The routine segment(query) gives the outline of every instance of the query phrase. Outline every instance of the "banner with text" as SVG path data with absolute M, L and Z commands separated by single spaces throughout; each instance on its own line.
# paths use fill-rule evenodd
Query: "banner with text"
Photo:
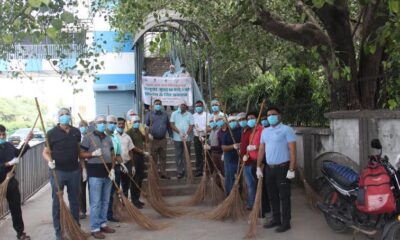
M 193 102 L 192 79 L 191 77 L 164 77 L 146 76 L 142 76 L 142 99 L 145 104 L 151 105 L 151 100 L 153 103 L 155 99 L 160 99 L 164 106 L 178 106 L 182 100 L 185 100 L 188 106 L 192 106 Z

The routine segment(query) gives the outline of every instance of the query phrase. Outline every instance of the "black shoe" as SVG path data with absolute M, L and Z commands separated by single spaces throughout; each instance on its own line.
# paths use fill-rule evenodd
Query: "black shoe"
M 143 207 L 138 201 L 134 201 L 133 204 L 134 204 L 136 208 L 141 209 L 143 209 Z
M 263 227 L 269 229 L 269 228 L 273 228 L 281 225 L 281 222 L 273 220 L 272 220 L 268 223 L 263 225 Z
M 144 203 L 139 200 L 138 199 L 138 203 L 142 206 L 146 205 L 144 204 L 146 203 Z
M 195 177 L 199 177 L 203 176 L 203 173 L 201 172 L 199 172 L 195 174 Z
M 163 179 L 172 179 L 170 177 L 165 175 L 161 175 L 160 178 Z
M 274 230 L 278 233 L 282 233 L 287 231 L 290 230 L 291 227 L 290 224 L 283 224 L 281 225 L 277 228 Z
M 82 213 L 79 218 L 82 220 L 82 219 L 86 219 L 87 217 L 86 213 Z
M 113 222 L 121 222 L 119 220 L 114 218 L 115 217 L 110 217 L 112 218 L 108 218 L 108 221 Z

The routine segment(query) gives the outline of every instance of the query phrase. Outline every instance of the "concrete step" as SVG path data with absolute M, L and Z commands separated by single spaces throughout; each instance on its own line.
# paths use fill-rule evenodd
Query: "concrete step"
M 161 186 L 165 187 L 177 185 L 186 185 L 186 180 L 185 178 L 177 179 L 176 176 L 174 176 L 170 178 L 172 179 L 166 180 L 168 179 L 160 179 L 160 182 Z M 201 179 L 201 177 L 194 177 L 193 180 L 193 184 L 197 185 L 198 184 L 200 183 Z M 147 180 L 146 178 L 143 182 L 143 184 L 147 184 Z

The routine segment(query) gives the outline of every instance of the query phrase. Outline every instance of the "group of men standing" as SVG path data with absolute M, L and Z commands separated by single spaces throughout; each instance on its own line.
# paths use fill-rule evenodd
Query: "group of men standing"
M 228 116 L 221 112 L 218 100 L 211 101 L 211 114 L 201 101 L 197 101 L 194 106 L 194 114 L 190 113 L 186 102 L 182 101 L 178 109 L 169 116 L 164 110 L 160 99 L 153 101 L 153 109 L 148 111 L 142 125 L 139 115 L 131 110 L 126 114 L 131 127 L 127 127 L 127 120 L 121 117 L 98 115 L 90 126 L 83 119 L 77 128 L 71 125 L 71 114 L 69 109 L 63 108 L 58 111 L 58 124 L 47 133 L 48 145 L 44 148 L 43 157 L 48 163 L 50 171 L 54 171 L 56 175 L 50 174 L 52 190 L 53 203 L 52 207 L 53 223 L 57 240 L 62 239 L 60 224 L 60 208 L 58 195 L 66 186 L 71 213 L 79 225 L 79 220 L 86 217 L 86 185 L 88 185 L 90 210 L 90 226 L 92 236 L 97 239 L 104 239 L 106 234 L 114 233 L 115 229 L 108 226 L 107 221 L 118 221 L 112 211 L 113 193 L 121 187 L 124 195 L 128 197 L 130 192 L 131 202 L 140 209 L 145 204 L 140 201 L 140 189 L 144 176 L 145 158 L 151 155 L 146 149 L 149 142 L 151 153 L 162 179 L 171 179 L 166 170 L 167 132 L 174 143 L 178 179 L 186 176 L 185 148 L 190 149 L 190 144 L 193 138 L 196 158 L 196 177 L 203 175 L 204 160 L 211 161 L 209 167 L 218 169 L 225 177 L 224 187 L 227 195 L 232 191 L 236 175 L 239 171 L 240 162 L 244 163 L 244 178 L 248 188 L 247 209 L 252 210 L 256 193 L 257 178 L 264 177 L 263 214 L 272 211 L 272 219 L 264 224 L 265 228 L 277 227 L 276 232 L 283 232 L 290 229 L 291 210 L 290 197 L 290 179 L 294 178 L 294 172 L 296 165 L 296 139 L 293 129 L 281 123 L 281 111 L 271 106 L 258 124 L 256 114 L 239 113 Z M 0 125 L 0 176 L 2 181 L 9 168 L 19 161 L 14 159 L 20 152 L 5 142 L 5 128 Z M 20 203 L 12 205 L 18 200 L 19 189 L 10 183 L 10 193 L 7 193 L 14 225 L 18 239 L 31 239 L 24 232 Z M 209 152 L 205 157 L 204 150 Z M 29 136 L 25 144 L 29 142 Z

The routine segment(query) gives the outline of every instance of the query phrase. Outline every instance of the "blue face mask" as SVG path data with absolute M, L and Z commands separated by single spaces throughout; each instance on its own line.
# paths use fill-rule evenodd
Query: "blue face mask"
M 195 106 L 195 110 L 197 113 L 201 113 L 203 111 L 203 107 L 201 106 L 197 106 L 196 108 Z
M 87 127 L 80 127 L 80 130 L 81 134 L 86 134 L 87 132 Z
M 134 123 L 133 126 L 134 129 L 138 129 L 140 127 L 140 123 Z
M 270 125 L 274 126 L 274 125 L 278 124 L 279 120 L 278 121 L 278 116 L 276 115 L 269 115 L 271 116 L 267 116 L 269 117 L 267 118 Z
M 219 110 L 219 106 L 212 106 L 212 111 L 214 112 L 218 112 Z
M 243 120 L 239 122 L 239 125 L 243 128 L 247 126 L 247 121 L 245 120 Z
M 210 128 L 214 129 L 217 125 L 215 122 L 210 122 L 209 125 Z
M 270 125 L 267 119 L 265 119 L 261 121 L 261 123 L 263 126 L 264 127 L 269 127 Z
M 69 124 L 71 120 L 71 116 L 69 115 L 63 115 L 59 117 L 59 123 L 62 125 L 69 125 Z
M 247 121 L 247 126 L 251 128 L 254 128 L 256 124 L 256 119 L 251 119 Z
M 216 124 L 219 128 L 223 126 L 224 125 L 224 121 L 222 120 L 218 120 Z
M 7 141 L 5 139 L 0 138 L 0 144 L 3 144 Z
M 235 129 L 237 126 L 237 122 L 231 122 L 230 121 L 229 126 L 231 129 Z
M 114 124 L 109 124 L 111 123 L 107 124 L 107 129 L 112 132 L 114 132 L 116 128 L 116 125 Z
M 104 123 L 99 123 L 97 124 L 96 125 L 96 130 L 102 133 L 104 133 L 106 127 Z
M 120 127 L 116 128 L 116 131 L 119 133 L 123 133 L 124 129 L 122 128 L 118 128 Z
M 155 106 L 154 104 L 154 109 L 157 111 L 161 111 L 161 105 L 160 104 L 156 104 Z

